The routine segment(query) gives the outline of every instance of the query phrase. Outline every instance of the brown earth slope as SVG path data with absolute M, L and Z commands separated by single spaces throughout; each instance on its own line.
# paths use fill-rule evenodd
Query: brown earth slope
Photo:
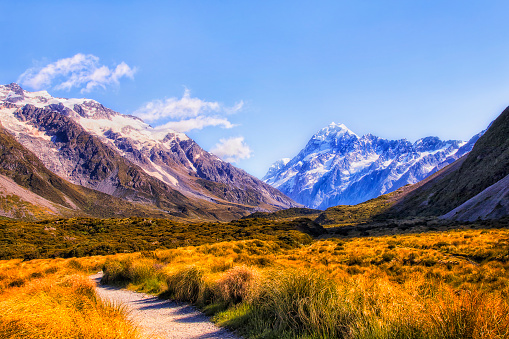
M 237 207 L 237 212 L 224 210 L 226 215 L 219 215 L 224 212 L 213 205 L 200 207 L 178 192 L 167 189 L 163 183 L 158 183 L 160 187 L 148 187 L 153 192 L 157 189 L 164 193 L 164 209 L 158 208 L 155 204 L 137 203 L 116 197 L 91 189 L 68 182 L 47 169 L 37 156 L 18 143 L 0 124 L 0 175 L 11 179 L 14 183 L 54 204 L 57 211 L 53 208 L 49 214 L 55 213 L 66 216 L 78 216 L 113 217 L 132 216 L 171 217 L 190 219 L 200 218 L 214 220 L 231 218 L 236 215 L 242 215 L 242 210 Z M 13 197 L 11 205 L 16 204 L 16 199 L 20 200 L 20 196 L 11 191 L 6 193 Z M 31 204 L 37 204 L 36 199 L 31 201 L 25 201 Z M 7 206 L 6 209 L 12 210 L 15 206 Z M 47 206 L 41 206 L 42 209 L 47 209 Z M 33 212 L 32 217 L 37 217 Z M 94 144 L 93 139 L 89 143 Z M 15 211 L 12 216 L 16 216 Z
M 503 179 L 509 174 L 509 108 L 506 108 L 502 113 L 490 126 L 483 136 L 478 140 L 470 153 L 432 176 L 406 189 L 403 193 L 398 195 L 394 198 L 395 202 L 386 212 L 382 213 L 379 217 L 392 218 L 398 218 L 416 216 L 439 216 L 449 212 Z

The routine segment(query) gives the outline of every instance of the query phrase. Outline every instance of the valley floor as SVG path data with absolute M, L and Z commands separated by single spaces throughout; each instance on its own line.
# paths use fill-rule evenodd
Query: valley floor
M 433 223 L 387 224 L 385 235 L 375 235 L 368 225 L 360 226 L 365 232 L 351 232 L 339 238 L 341 227 L 332 230 L 336 237 L 315 239 L 289 226 L 301 227 L 303 223 L 295 220 L 287 223 L 258 219 L 219 224 L 180 225 L 140 219 L 98 220 L 73 219 L 36 224 L 40 229 L 36 235 L 54 234 L 55 242 L 45 248 L 31 242 L 36 238 L 28 224 L 5 223 L 5 256 L 18 248 L 24 259 L 0 260 L 0 338 L 111 339 L 138 339 L 157 336 L 169 338 L 235 338 L 231 334 L 215 326 L 188 304 L 179 306 L 163 300 L 175 300 L 192 304 L 204 312 L 214 323 L 248 339 L 303 339 L 326 338 L 350 339 L 387 338 L 428 339 L 496 339 L 509 338 L 509 226 L 506 220 L 449 226 L 445 230 Z M 139 248 L 138 252 L 76 258 L 32 259 L 29 244 L 40 250 L 39 255 L 55 254 L 74 245 L 76 249 L 64 253 L 79 254 L 78 240 L 90 242 L 87 248 L 96 249 L 112 234 L 121 235 L 116 240 L 128 239 Z M 89 276 L 101 270 L 105 273 L 100 280 L 107 286 L 96 286 Z M 173 244 L 175 248 L 150 249 L 160 243 Z M 413 233 L 390 234 L 402 227 Z M 151 322 L 153 327 L 142 329 Z M 163 322 L 170 327 L 159 327 Z M 76 239 L 68 240 L 71 233 Z

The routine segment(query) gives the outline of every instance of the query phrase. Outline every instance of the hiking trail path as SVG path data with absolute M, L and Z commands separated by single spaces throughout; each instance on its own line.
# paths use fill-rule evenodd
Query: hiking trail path
M 242 339 L 228 330 L 219 327 L 212 323 L 209 318 L 198 310 L 193 306 L 189 304 L 161 299 L 156 296 L 140 293 L 106 285 L 101 285 L 100 281 L 103 274 L 100 272 L 90 277 L 96 284 L 96 290 L 98 295 L 102 300 L 110 302 L 116 305 L 122 305 L 128 309 L 128 318 L 133 324 L 139 328 L 141 333 L 147 338 L 170 339 Z

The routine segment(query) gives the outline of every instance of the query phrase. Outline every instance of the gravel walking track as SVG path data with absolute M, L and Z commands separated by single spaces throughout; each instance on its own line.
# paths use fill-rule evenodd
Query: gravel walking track
M 135 325 L 139 327 L 144 335 L 148 338 L 195 339 L 242 339 L 225 329 L 217 326 L 210 321 L 208 317 L 191 305 L 167 300 L 162 300 L 155 296 L 100 284 L 102 273 L 98 273 L 91 276 L 91 279 L 96 282 L 96 289 L 97 293 L 102 300 L 108 301 L 118 305 L 124 305 L 129 311 L 128 317 Z

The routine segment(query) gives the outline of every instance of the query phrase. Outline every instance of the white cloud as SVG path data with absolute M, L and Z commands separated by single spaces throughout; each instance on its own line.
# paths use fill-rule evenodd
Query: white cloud
M 89 92 L 95 88 L 100 87 L 104 88 L 108 85 L 119 84 L 119 80 L 124 77 L 133 78 L 137 68 L 132 68 L 123 62 L 112 69 L 99 63 L 99 58 L 91 54 L 86 55 L 79 53 L 71 57 L 58 60 L 41 68 L 31 68 L 27 70 L 19 77 L 18 82 L 23 85 L 38 90 L 51 86 L 53 82 L 58 82 L 54 87 L 58 89 L 70 90 L 74 87 L 81 88 L 81 92 Z
M 163 125 L 155 127 L 158 129 L 171 129 L 180 132 L 184 133 L 194 129 L 202 129 L 208 126 L 220 126 L 228 129 L 236 126 L 225 118 L 217 117 L 201 116 L 195 117 L 197 118 L 186 119 L 178 121 L 171 121 Z
M 224 160 L 230 162 L 237 162 L 238 160 L 250 158 L 252 153 L 251 149 L 244 141 L 244 137 L 234 137 L 227 139 L 220 139 L 220 140 L 211 151 L 213 153 Z
M 242 109 L 244 105 L 244 103 L 242 99 L 241 101 L 237 103 L 232 107 L 227 107 L 224 109 L 227 114 L 232 114 L 236 113 Z
M 172 119 L 197 117 L 198 115 L 211 112 L 219 112 L 221 109 L 221 105 L 217 102 L 209 102 L 196 98 L 191 98 L 189 89 L 185 89 L 183 97 L 179 99 L 174 97 L 163 100 L 154 100 L 147 103 L 133 113 L 146 121 L 156 121 L 165 118 L 172 118 Z
M 181 132 L 187 132 L 194 129 L 202 129 L 207 126 L 220 126 L 224 128 L 231 128 L 235 126 L 224 116 L 235 113 L 241 110 L 244 104 L 242 100 L 231 107 L 227 107 L 218 102 L 212 101 L 206 101 L 198 98 L 192 97 L 189 89 L 185 89 L 183 96 L 181 98 L 173 97 L 162 100 L 154 100 L 145 104 L 134 112 L 135 115 L 148 122 L 154 122 L 164 120 L 171 120 L 158 128 L 169 128 Z

